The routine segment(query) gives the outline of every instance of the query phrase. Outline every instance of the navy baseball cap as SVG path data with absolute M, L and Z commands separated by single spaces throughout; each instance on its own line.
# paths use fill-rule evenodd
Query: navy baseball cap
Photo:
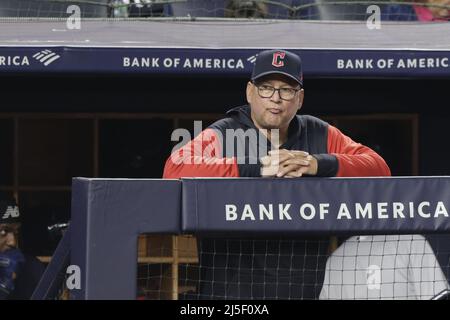
M 270 74 L 281 74 L 286 76 L 294 80 L 298 83 L 303 87 L 303 78 L 302 71 L 301 60 L 299 56 L 291 52 L 283 50 L 266 50 L 261 52 L 257 55 L 252 74 L 251 79 L 253 81 L 257 80 L 257 79 Z
M 2 198 L 4 199 L 0 199 L 0 224 L 4 224 L 19 223 L 20 221 L 20 214 L 19 209 L 14 199 L 8 199 Z

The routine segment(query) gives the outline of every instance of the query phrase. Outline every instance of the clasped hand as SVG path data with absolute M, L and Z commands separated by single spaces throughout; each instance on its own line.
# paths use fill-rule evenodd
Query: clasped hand
M 289 178 L 300 177 L 305 174 L 312 175 L 316 175 L 318 166 L 316 158 L 306 152 L 298 150 L 292 150 L 281 149 L 277 150 L 271 150 L 268 155 L 263 157 L 260 159 L 261 165 L 261 177 L 284 177 Z

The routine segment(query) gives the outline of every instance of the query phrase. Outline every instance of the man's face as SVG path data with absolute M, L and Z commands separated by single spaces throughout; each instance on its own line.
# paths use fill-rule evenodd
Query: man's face
M 257 128 L 262 129 L 278 129 L 282 130 L 288 128 L 290 122 L 301 107 L 303 101 L 304 93 L 303 89 L 296 91 L 292 99 L 288 101 L 280 98 L 280 91 L 275 91 L 272 96 L 266 98 L 262 97 L 258 91 L 258 86 L 261 93 L 261 88 L 272 88 L 279 89 L 283 88 L 288 90 L 283 90 L 282 96 L 286 97 L 286 93 L 291 89 L 299 89 L 300 87 L 296 82 L 282 75 L 273 74 L 259 79 L 256 83 L 256 85 L 250 82 L 248 83 L 246 92 L 247 96 L 247 100 L 251 107 L 251 117 Z
M 0 224 L 0 252 L 3 252 L 9 249 L 14 248 L 17 246 L 17 238 L 20 225 L 20 224 L 16 223 L 12 223 L 10 224 Z

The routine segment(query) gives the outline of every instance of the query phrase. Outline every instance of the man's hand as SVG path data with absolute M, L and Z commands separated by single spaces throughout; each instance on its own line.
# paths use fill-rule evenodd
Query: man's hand
M 295 177 L 300 177 L 305 174 L 312 175 L 316 175 L 318 167 L 317 160 L 307 152 L 294 150 L 279 149 L 281 150 L 275 150 L 269 151 L 269 155 L 261 158 L 262 167 L 261 168 L 261 175 L 264 177 L 286 177 L 290 178 Z

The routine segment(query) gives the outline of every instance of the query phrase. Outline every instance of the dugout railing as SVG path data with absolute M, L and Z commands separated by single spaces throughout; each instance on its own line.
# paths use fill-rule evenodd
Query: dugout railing
M 79 288 L 70 290 L 70 299 L 137 299 L 137 237 L 142 234 L 184 234 L 247 237 L 251 235 L 260 235 L 289 237 L 297 235 L 311 236 L 316 235 L 427 234 L 450 234 L 450 212 L 450 177 L 389 177 L 384 178 L 345 178 L 257 179 L 191 179 L 173 180 L 149 179 L 100 179 L 74 178 L 72 189 L 72 213 L 70 229 L 64 239 L 70 242 L 70 264 L 79 267 L 81 279 Z M 45 280 L 37 290 L 45 293 Z M 448 278 L 448 266 L 443 267 Z M 47 278 L 51 279 L 51 271 L 48 271 Z M 36 298 L 49 298 L 44 295 Z

